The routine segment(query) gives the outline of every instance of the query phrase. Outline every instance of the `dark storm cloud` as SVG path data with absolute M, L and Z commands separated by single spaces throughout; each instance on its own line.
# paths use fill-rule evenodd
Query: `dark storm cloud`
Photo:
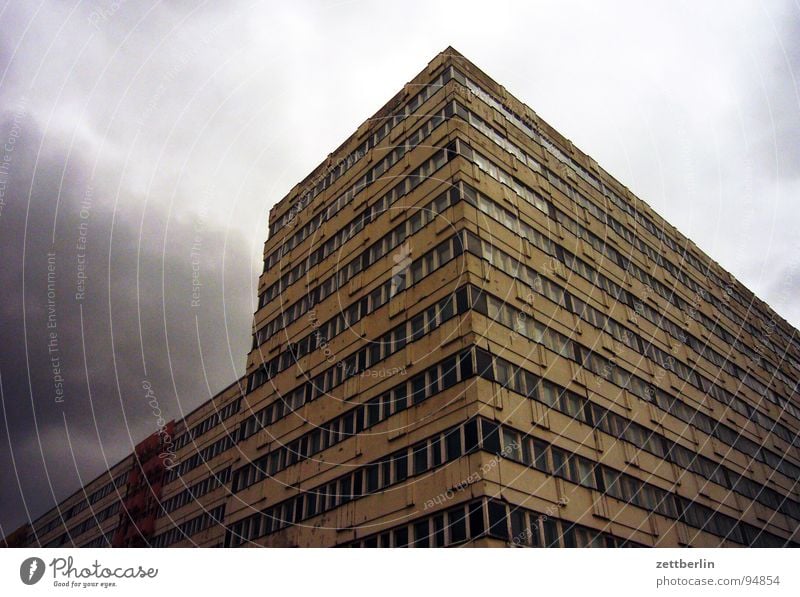
M 9 3 L 0 16 L 0 147 L 15 134 L 0 215 L 0 335 L 0 371 L 6 420 L 0 420 L 0 535 L 39 514 L 129 451 L 156 423 L 140 386 L 147 378 L 170 417 L 192 409 L 243 371 L 269 207 L 445 47 L 452 44 L 594 158 L 794 323 L 800 322 L 797 229 L 799 115 L 796 77 L 800 55 L 800 14 L 794 3 L 495 3 L 490 11 L 484 3 L 405 2 L 402 11 L 381 3 L 110 2 L 70 3 Z M 55 307 L 65 398 L 56 404 L 48 344 L 48 252 L 55 252 Z M 76 301 L 79 238 L 83 226 L 87 241 L 85 298 Z M 193 260 L 200 263 L 200 308 L 191 308 Z
M 212 79 L 215 71 L 244 80 L 235 69 L 219 69 L 230 54 L 218 52 L 225 20 L 210 10 L 197 17 L 189 8 L 117 3 L 78 8 L 54 2 L 35 15 L 35 6 L 8 6 L 0 22 L 0 68 L 7 73 L 0 86 L 4 112 L 0 140 L 14 139 L 0 218 L 2 349 L 0 364 L 5 419 L 0 420 L 0 450 L 0 536 L 41 513 L 119 459 L 158 425 L 141 384 L 150 382 L 167 419 L 187 413 L 242 374 L 256 292 L 254 286 L 265 228 L 265 185 L 255 160 L 270 137 L 233 143 L 253 110 L 244 110 L 227 81 Z
M 52 144 L 36 157 L 41 132 L 31 116 L 15 151 L 13 176 L 9 183 L 0 228 L 2 307 L 3 350 L 0 359 L 5 420 L 0 431 L 1 444 L 13 449 L 0 451 L 5 481 L 0 488 L 3 530 L 18 524 L 26 506 L 33 517 L 128 452 L 132 446 L 157 428 L 157 419 L 141 385 L 146 380 L 152 384 L 166 419 L 178 417 L 210 396 L 241 374 L 250 325 L 246 314 L 252 310 L 248 248 L 237 238 L 226 238 L 226 230 L 202 214 L 167 223 L 162 207 L 143 215 L 140 203 L 126 197 L 126 209 L 114 213 L 103 190 L 90 178 L 88 165 L 73 157 L 62 181 L 62 169 L 67 160 L 63 147 Z M 193 286 L 193 271 L 198 270 L 200 286 Z M 222 296 L 223 273 L 229 284 Z M 54 231 L 55 206 L 59 207 Z M 35 162 L 37 174 L 31 177 Z

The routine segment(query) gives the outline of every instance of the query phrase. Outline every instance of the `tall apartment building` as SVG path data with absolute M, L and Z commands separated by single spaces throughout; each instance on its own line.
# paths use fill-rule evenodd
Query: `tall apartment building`
M 455 50 L 446 49 L 272 209 L 246 377 L 145 445 L 89 489 L 121 488 L 115 499 L 86 500 L 84 491 L 18 534 L 33 544 L 415 547 L 442 546 L 788 546 L 800 542 L 800 399 L 800 342 L 797 331 L 615 179 Z M 76 512 L 114 509 L 98 526 Z M 116 470 L 133 471 L 118 485 Z

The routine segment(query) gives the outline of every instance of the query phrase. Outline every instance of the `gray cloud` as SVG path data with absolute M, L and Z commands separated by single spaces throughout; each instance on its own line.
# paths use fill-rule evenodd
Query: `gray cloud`
M 297 4 L 99 2 L 87 5 L 11 3 L 0 16 L 0 143 L 17 133 L 0 220 L 1 287 L 0 326 L 5 346 L 0 355 L 5 423 L 0 426 L 0 441 L 13 449 L 0 451 L 0 535 L 10 530 L 43 510 L 102 470 L 153 428 L 153 417 L 143 400 L 141 381 L 149 378 L 170 415 L 181 416 L 243 372 L 268 208 L 447 45 L 453 45 L 602 164 L 792 322 L 800 323 L 797 235 L 799 116 L 796 78 L 800 56 L 799 15 L 795 3 L 692 3 L 503 3 L 404 3 L 402 10 L 382 4 L 309 2 Z M 56 252 L 57 316 L 67 398 L 55 404 L 47 350 L 47 252 Z M 79 302 L 74 299 L 80 224 L 87 223 L 87 279 L 82 335 Z M 192 250 L 200 235 L 201 308 L 190 307 Z M 89 188 L 92 196 L 88 219 L 80 213 Z M 12 452 L 21 481 L 19 489 L 11 462 Z M 74 455 L 67 444 L 65 417 Z
M 253 310 L 250 261 L 247 243 L 204 213 L 167 219 L 162 205 L 145 213 L 142 201 L 126 195 L 124 209 L 111 210 L 103 194 L 104 185 L 89 177 L 90 168 L 75 158 L 61 180 L 65 149 L 53 145 L 39 156 L 33 185 L 24 176 L 36 160 L 32 150 L 41 135 L 32 119 L 25 124 L 25 138 L 15 150 L 15 175 L 1 221 L 0 251 L 6 265 L 0 272 L 0 285 L 4 290 L 2 325 L 7 346 L 0 358 L 5 415 L 0 441 L 12 447 L 21 489 L 14 482 L 1 485 L 3 529 L 17 525 L 23 512 L 23 499 L 34 516 L 89 478 L 130 451 L 134 444 L 156 429 L 157 421 L 141 387 L 147 379 L 156 391 L 161 409 L 170 419 L 187 412 L 242 374 L 249 333 L 248 313 Z M 4 479 L 14 479 L 10 450 L 1 452 Z M 56 373 L 63 379 L 63 400 L 56 394 Z M 193 265 L 199 268 L 200 287 L 193 287 Z M 59 208 L 53 237 L 56 196 Z

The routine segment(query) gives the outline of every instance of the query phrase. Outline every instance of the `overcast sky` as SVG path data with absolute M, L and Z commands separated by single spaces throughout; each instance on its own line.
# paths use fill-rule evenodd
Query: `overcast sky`
M 112 1 L 68 2 L 7 2 L 0 10 L 0 236 L 0 382 L 2 410 L 0 421 L 0 536 L 38 515 L 129 452 L 157 424 L 142 385 L 149 381 L 169 418 L 188 412 L 243 373 L 269 208 L 449 44 L 455 47 L 628 186 L 797 327 L 800 322 L 800 234 L 800 116 L 797 80 L 800 64 L 800 7 L 792 2 L 629 2 L 541 3 L 325 2 L 293 3 Z M 199 306 L 192 306 L 193 264 L 200 277 Z M 64 401 L 56 402 L 54 366 L 63 379 Z M 56 352 L 47 352 L 54 331 Z

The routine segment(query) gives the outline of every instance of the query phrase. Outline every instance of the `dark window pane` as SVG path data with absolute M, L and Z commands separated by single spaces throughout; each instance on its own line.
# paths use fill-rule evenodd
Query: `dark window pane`
M 413 404 L 417 404 L 425 400 L 425 375 L 424 375 L 419 375 L 412 380 L 412 397 Z
M 354 426 L 354 415 L 352 412 L 347 414 L 344 419 L 344 432 L 345 436 L 350 436 L 353 434 Z
M 407 452 L 402 452 L 396 457 L 395 462 L 395 482 L 399 482 L 405 480 L 408 475 L 408 456 Z
M 534 547 L 540 546 L 539 535 L 539 516 L 530 512 L 528 521 L 529 525 L 530 532 L 528 544 Z
M 434 529 L 434 547 L 445 547 L 444 522 L 444 515 L 441 514 L 434 517 L 433 521 Z
M 477 419 L 473 419 L 464 424 L 465 448 L 465 453 L 469 453 L 478 449 L 478 438 Z
M 344 503 L 348 501 L 352 498 L 352 491 L 351 487 L 352 477 L 348 475 L 344 478 L 340 480 L 339 487 L 339 493 L 341 497 L 340 502 Z
M 454 356 L 442 362 L 443 382 L 443 389 L 445 389 L 454 386 L 457 382 L 457 375 L 456 360 Z
M 499 427 L 497 423 L 485 419 L 481 419 L 481 426 L 483 441 L 483 446 L 485 450 L 495 454 L 500 453 Z
M 464 313 L 468 310 L 467 301 L 467 288 L 462 288 L 457 292 L 456 299 L 456 305 L 459 313 Z
M 413 319 L 412 318 L 411 327 L 412 334 L 411 338 L 411 342 L 415 341 L 421 337 L 424 333 L 424 314 L 421 314 Z
M 414 474 L 419 474 L 428 470 L 428 454 L 427 443 L 424 443 L 417 446 L 413 449 L 414 470 Z
M 551 447 L 551 451 L 553 462 L 553 473 L 562 477 L 569 478 L 568 459 L 567 453 L 555 447 Z
M 569 523 L 565 523 L 561 526 L 567 527 L 564 530 L 562 537 L 564 547 L 571 548 L 576 547 L 575 532 L 573 526 L 568 524 Z
M 461 354 L 459 358 L 460 364 L 460 379 L 464 380 L 465 379 L 471 377 L 474 373 L 472 362 L 472 351 L 468 351 Z
M 367 403 L 366 407 L 367 409 L 367 428 L 377 424 L 380 420 L 380 402 L 377 398 Z
M 485 529 L 483 514 L 483 502 L 475 502 L 469 505 L 470 533 L 470 537 L 473 539 L 480 537 L 484 533 Z
M 523 438 L 522 443 L 522 460 L 525 465 L 529 467 L 533 465 L 533 444 L 531 438 Z
M 441 436 L 437 436 L 432 440 L 431 445 L 431 461 L 433 467 L 439 466 L 442 462 L 442 447 Z
M 461 456 L 461 445 L 460 428 L 456 428 L 456 429 L 449 431 L 446 436 L 446 460 L 449 461 L 453 460 Z
M 406 409 L 407 407 L 406 385 L 404 384 L 395 389 L 393 393 L 394 407 L 394 412 L 399 412 Z
M 372 464 L 367 467 L 367 492 L 370 493 L 376 491 L 378 488 L 379 466 L 378 464 Z
M 519 508 L 512 507 L 510 516 L 511 524 L 511 538 L 513 543 L 518 545 L 522 544 L 526 545 L 530 544 L 529 534 L 526 523 L 526 514 Z
M 450 533 L 450 543 L 456 543 L 461 542 L 466 540 L 466 526 L 465 515 L 463 507 L 461 507 L 448 511 L 448 525 Z
M 404 348 L 406 344 L 406 333 L 404 329 L 395 332 L 395 341 L 392 353 L 398 352 Z
M 382 472 L 381 487 L 385 487 L 392 483 L 391 470 L 391 466 L 392 462 L 389 456 L 387 459 L 381 462 L 381 467 L 383 470 Z
M 559 547 L 558 538 L 557 522 L 544 515 L 541 519 L 544 537 L 544 543 L 545 547 Z
M 404 548 L 408 546 L 408 529 L 409 528 L 405 527 L 394 530 L 395 547 L 400 547 Z
M 317 514 L 317 495 L 314 491 L 307 494 L 306 507 L 306 516 L 311 517 Z
M 478 375 L 489 380 L 494 380 L 494 376 L 492 368 L 492 359 L 490 354 L 480 349 L 476 349 L 476 359 Z
M 504 504 L 493 500 L 488 501 L 489 531 L 490 536 L 508 540 L 508 534 L 506 512 L 506 508 Z
M 454 316 L 454 299 L 450 296 L 441 306 L 439 313 L 439 318 L 441 322 L 447 321 L 449 319 Z
M 430 546 L 429 529 L 429 523 L 428 519 L 414 524 L 414 547 L 419 548 L 426 548 Z

